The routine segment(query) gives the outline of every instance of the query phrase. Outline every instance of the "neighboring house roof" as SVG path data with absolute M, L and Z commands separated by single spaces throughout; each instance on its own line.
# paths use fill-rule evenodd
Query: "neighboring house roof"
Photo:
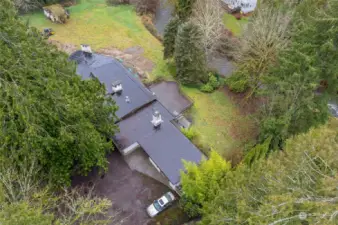
M 229 6 L 229 8 L 234 8 L 241 7 L 241 11 L 244 13 L 248 13 L 254 11 L 256 7 L 257 3 L 257 0 L 221 0 Z
M 123 89 L 120 95 L 116 94 L 111 96 L 119 107 L 116 115 L 121 119 L 118 123 L 120 130 L 113 138 L 114 142 L 119 149 L 122 150 L 137 142 L 169 180 L 174 185 L 179 183 L 180 179 L 180 172 L 184 167 L 182 161 L 183 160 L 199 163 L 203 155 L 172 123 L 175 118 L 172 112 L 163 106 L 150 91 L 119 62 L 109 57 L 95 54 L 90 57 L 84 57 L 83 53 L 78 51 L 71 55 L 70 59 L 76 61 L 78 65 L 77 69 L 77 73 L 83 77 L 83 79 L 88 79 L 91 75 L 97 77 L 99 81 L 106 85 L 107 93 L 111 93 L 111 84 L 117 81 L 122 83 Z M 154 111 L 158 111 L 161 115 L 163 122 L 159 128 L 155 129 L 151 122 Z M 127 95 L 130 100 L 128 103 L 125 99 Z

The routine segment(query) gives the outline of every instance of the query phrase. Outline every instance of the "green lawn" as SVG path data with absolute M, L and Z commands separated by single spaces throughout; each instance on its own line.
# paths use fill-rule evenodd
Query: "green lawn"
M 237 20 L 233 15 L 226 13 L 225 13 L 223 17 L 223 22 L 226 28 L 233 32 L 234 35 L 237 36 L 241 35 L 245 26 L 246 26 L 248 22 L 248 18 L 247 17 L 243 17 L 241 20 Z
M 135 46 L 141 46 L 144 50 L 144 56 L 153 61 L 156 65 L 152 75 L 168 75 L 169 73 L 163 60 L 162 61 L 163 49 L 161 44 L 143 25 L 139 16 L 137 16 L 133 7 L 129 5 L 123 5 L 114 7 L 106 5 L 104 0 L 82 0 L 79 4 L 69 7 L 71 19 L 65 24 L 55 24 L 45 18 L 42 12 L 39 12 L 23 16 L 24 20 L 29 20 L 29 24 L 41 30 L 46 27 L 50 27 L 54 29 L 56 34 L 49 38 L 64 43 L 78 45 L 85 43 L 91 45 L 94 50 L 109 47 L 115 47 L 121 50 Z
M 193 124 L 192 128 L 199 134 L 199 138 L 202 144 L 210 147 L 218 152 L 225 157 L 228 157 L 231 151 L 238 150 L 239 146 L 243 146 L 250 138 L 250 129 L 253 123 L 249 118 L 240 114 L 239 110 L 227 96 L 221 91 L 216 91 L 210 94 L 202 93 L 197 88 L 182 87 L 182 91 L 194 101 L 194 104 L 190 112 L 193 120 Z

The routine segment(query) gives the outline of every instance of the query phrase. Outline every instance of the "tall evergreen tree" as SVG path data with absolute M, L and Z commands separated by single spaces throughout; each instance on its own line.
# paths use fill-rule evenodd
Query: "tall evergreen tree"
M 189 19 L 189 18 L 192 14 L 193 9 L 193 5 L 195 2 L 195 0 L 178 0 L 178 2 L 176 6 L 176 10 L 179 17 L 182 21 L 185 21 Z
M 199 84 L 201 81 L 206 82 L 208 78 L 206 71 L 206 58 L 202 43 L 201 44 L 202 37 L 198 27 L 191 22 L 186 22 L 179 27 L 176 39 L 175 50 L 175 59 L 177 71 L 176 78 L 184 84 Z
M 175 49 L 175 45 L 178 28 L 180 24 L 181 23 L 179 18 L 177 17 L 173 17 L 166 26 L 165 28 L 163 37 L 164 37 L 163 41 L 164 49 L 164 59 L 166 59 L 170 58 L 174 55 Z
M 317 9 L 312 0 L 302 1 L 298 6 L 302 13 L 297 13 L 294 19 L 291 43 L 290 47 L 282 52 L 279 56 L 278 62 L 278 66 L 274 67 L 264 78 L 264 85 L 263 94 L 269 98 L 269 102 L 263 109 L 260 137 L 262 141 L 272 135 L 272 146 L 275 148 L 281 148 L 285 139 L 291 135 L 307 131 L 310 127 L 322 124 L 327 120 L 329 115 L 327 106 L 328 100 L 332 95 L 336 95 L 338 88 L 338 80 L 336 71 L 338 71 L 338 54 L 336 50 L 337 46 L 338 20 L 337 15 L 338 5 L 337 0 L 328 0 L 324 6 Z M 317 92 L 322 82 L 323 86 L 321 92 Z
M 69 185 L 71 175 L 78 173 L 85 174 L 95 166 L 105 168 L 107 164 L 106 153 L 113 147 L 109 138 L 113 135 L 117 128 L 114 122 L 116 118 L 115 113 L 117 107 L 111 98 L 105 98 L 105 88 L 96 80 L 82 81 L 80 77 L 75 74 L 75 65 L 69 62 L 66 54 L 60 52 L 54 47 L 47 44 L 36 29 L 28 27 L 19 20 L 12 4 L 9 0 L 0 0 L 0 47 L 1 51 L 0 58 L 0 118 L 2 131 L 0 133 L 0 157 L 6 162 L 20 164 L 23 159 L 28 160 L 36 156 L 39 164 L 43 166 L 43 173 L 47 174 L 53 184 L 64 185 Z

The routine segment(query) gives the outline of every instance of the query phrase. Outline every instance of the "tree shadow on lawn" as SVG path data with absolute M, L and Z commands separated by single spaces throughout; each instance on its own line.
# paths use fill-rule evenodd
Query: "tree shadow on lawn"
M 222 90 L 226 97 L 230 99 L 237 109 L 234 116 L 229 125 L 229 135 L 234 139 L 236 144 L 231 149 L 226 152 L 225 158 L 231 161 L 233 166 L 237 165 L 243 157 L 246 150 L 252 147 L 256 140 L 259 132 L 257 123 L 255 121 L 256 114 L 258 113 L 260 105 L 264 103 L 264 98 L 253 97 L 247 98 L 248 92 L 240 93 L 235 93 L 231 91 L 225 86 Z

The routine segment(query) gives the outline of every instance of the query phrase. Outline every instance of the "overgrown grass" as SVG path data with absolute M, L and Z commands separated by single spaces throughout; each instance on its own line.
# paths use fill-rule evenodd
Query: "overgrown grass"
M 247 24 L 248 23 L 248 19 L 247 17 L 243 17 L 241 20 L 237 20 L 233 15 L 226 13 L 225 13 L 223 17 L 223 22 L 226 28 L 230 30 L 235 36 L 238 36 L 242 34 L 244 28 Z
M 222 91 L 216 91 L 210 94 L 202 93 L 198 89 L 191 87 L 182 87 L 182 91 L 187 95 L 194 100 L 194 104 L 190 112 L 193 120 L 193 128 L 198 134 L 201 144 L 205 146 L 209 146 L 228 159 L 230 152 L 242 145 L 251 138 L 247 134 L 246 136 L 247 128 L 252 126 L 252 121 L 247 117 L 241 115 L 238 109 Z
M 107 6 L 104 0 L 82 0 L 79 4 L 69 7 L 70 13 L 70 20 L 65 24 L 55 24 L 45 18 L 42 12 L 38 12 L 24 16 L 23 17 L 24 20 L 29 20 L 30 25 L 42 30 L 47 27 L 54 29 L 55 33 L 50 39 L 59 41 L 63 43 L 73 44 L 78 46 L 83 43 L 91 45 L 94 50 L 110 47 L 115 47 L 121 50 L 138 45 L 144 49 L 144 56 L 155 62 L 156 66 L 152 74 L 153 76 L 160 75 L 168 76 L 169 74 L 165 63 L 162 59 L 162 54 L 163 48 L 161 44 L 143 25 L 141 19 L 137 16 L 133 6 L 128 5 L 112 6 Z

